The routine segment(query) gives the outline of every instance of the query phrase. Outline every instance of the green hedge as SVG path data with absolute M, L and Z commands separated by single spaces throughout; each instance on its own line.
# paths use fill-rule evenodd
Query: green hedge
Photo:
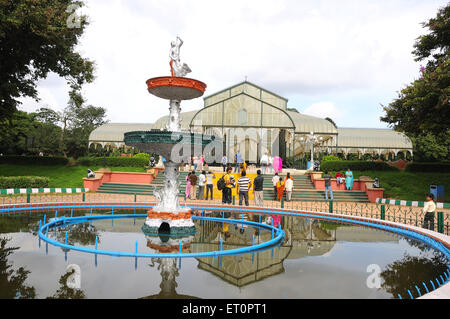
M 412 172 L 429 172 L 446 173 L 450 172 L 450 163 L 429 163 L 411 162 L 406 165 L 405 170 L 405 171 Z
M 148 165 L 148 160 L 140 158 L 120 157 L 82 157 L 78 159 L 78 165 L 89 166 L 97 166 L 118 167 L 144 167 Z
M 49 178 L 45 177 L 33 176 L 19 176 L 5 177 L 1 176 L 0 179 L 0 189 L 19 188 L 47 188 L 49 184 Z
M 321 170 L 324 171 L 326 170 L 331 171 L 343 171 L 349 169 L 357 171 L 394 171 L 398 170 L 398 168 L 391 166 L 384 162 L 364 161 L 327 161 L 321 163 Z
M 6 156 L 0 156 L 0 164 L 14 164 L 37 165 L 67 165 L 68 159 L 64 157 L 56 157 L 34 156 L 24 156 L 8 155 Z

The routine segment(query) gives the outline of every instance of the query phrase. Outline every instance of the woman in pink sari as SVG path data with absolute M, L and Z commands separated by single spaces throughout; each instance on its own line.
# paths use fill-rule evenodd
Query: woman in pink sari
M 273 159 L 273 168 L 276 174 L 277 173 L 278 173 L 282 171 L 282 160 L 279 156 L 275 156 Z
M 186 177 L 186 187 L 185 194 L 186 198 L 189 198 L 190 200 L 190 191 L 191 185 L 189 177 L 191 173 L 189 173 Z

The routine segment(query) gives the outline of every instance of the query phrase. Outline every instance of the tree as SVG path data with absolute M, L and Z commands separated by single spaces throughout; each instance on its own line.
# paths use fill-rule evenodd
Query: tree
M 423 160 L 446 160 L 449 152 L 448 141 L 445 137 L 449 137 L 450 121 L 450 58 L 449 54 L 450 36 L 450 3 L 438 11 L 437 16 L 422 25 L 429 29 L 429 33 L 418 38 L 415 43 L 413 53 L 416 61 L 428 60 L 426 67 L 421 67 L 421 77 L 402 89 L 396 99 L 387 106 L 383 106 L 385 115 L 380 118 L 396 130 L 403 132 L 411 138 L 414 144 L 414 153 Z
M 66 138 L 65 143 L 68 153 L 72 156 L 77 157 L 85 155 L 88 149 L 89 137 L 93 130 L 107 122 L 106 118 L 106 109 L 89 105 L 88 106 L 75 108 L 71 107 L 68 112 L 70 114 L 69 121 L 69 131 Z
M 20 103 L 19 98 L 26 96 L 38 100 L 36 86 L 38 80 L 46 77 L 49 72 L 53 72 L 66 79 L 73 92 L 77 92 L 84 83 L 88 83 L 93 81 L 94 62 L 84 58 L 74 50 L 88 23 L 86 16 L 76 16 L 75 9 L 84 6 L 83 1 L 65 0 L 0 0 L 0 120 L 12 117 Z
M 17 270 L 12 269 L 13 265 L 9 262 L 8 258 L 14 251 L 19 249 L 19 247 L 13 247 L 7 248 L 6 245 L 11 239 L 2 237 L 0 241 L 0 299 L 11 299 L 15 298 L 24 299 L 34 299 L 36 295 L 35 289 L 34 287 L 25 285 L 26 280 L 31 272 L 20 266 Z
M 0 122 L 0 153 L 5 154 L 19 154 L 28 153 L 29 146 L 31 146 L 34 127 L 32 116 L 25 112 L 17 111 L 11 117 Z
M 78 105 L 71 99 L 67 107 L 62 111 L 57 111 L 47 108 L 39 108 L 37 118 L 44 123 L 51 125 L 58 125 L 60 133 L 58 137 L 58 151 L 66 157 L 69 156 L 77 157 L 85 155 L 88 149 L 89 135 L 94 129 L 106 123 L 106 109 L 89 105 L 85 107 L 82 105 Z
M 429 161 L 448 160 L 450 152 L 450 130 L 447 130 L 446 132 L 436 135 L 430 133 L 424 134 L 411 138 L 415 154 L 415 159 L 419 161 Z
M 415 61 L 421 61 L 432 56 L 428 63 L 428 68 L 432 70 L 436 69 L 437 65 L 448 58 L 449 54 L 450 38 L 450 4 L 447 5 L 439 10 L 436 17 L 431 19 L 427 22 L 422 23 L 422 26 L 428 28 L 431 32 L 418 38 L 417 39 L 415 44 L 413 53 L 416 57 Z
M 449 101 L 450 91 L 450 59 L 439 64 L 433 72 L 426 69 L 423 73 L 423 77 L 415 81 L 410 85 L 402 89 L 397 99 L 390 103 L 388 107 L 383 107 L 386 116 L 381 117 L 381 120 L 388 123 L 393 126 L 395 130 L 404 132 L 409 136 L 417 136 L 426 133 L 438 134 L 450 128 L 450 105 Z

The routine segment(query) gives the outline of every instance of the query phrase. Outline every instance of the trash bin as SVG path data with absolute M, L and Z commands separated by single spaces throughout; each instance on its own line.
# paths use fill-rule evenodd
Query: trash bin
M 430 193 L 434 195 L 434 200 L 437 202 L 444 202 L 444 185 L 430 185 Z

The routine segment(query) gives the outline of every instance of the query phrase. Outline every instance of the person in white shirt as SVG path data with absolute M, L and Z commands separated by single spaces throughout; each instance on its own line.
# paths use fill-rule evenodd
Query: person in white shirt
M 261 167 L 263 174 L 266 174 L 267 172 L 267 168 L 269 163 L 269 159 L 267 153 L 265 153 L 261 158 L 260 162 L 261 166 Z
M 199 189 L 198 199 L 203 201 L 205 190 L 206 173 L 207 172 L 203 171 L 202 172 L 199 176 L 199 184 L 198 182 Z
M 423 212 L 425 214 L 423 224 L 423 228 L 431 230 L 434 230 L 434 218 L 436 207 L 436 205 L 433 200 L 434 200 L 434 195 L 429 193 L 426 197 L 426 201 L 424 205 Z
M 206 200 L 208 200 L 208 197 L 210 191 L 210 200 L 213 200 L 213 180 L 215 179 L 215 175 L 214 175 L 209 171 L 207 175 L 206 176 Z
M 285 186 L 287 201 L 291 201 L 292 194 L 293 188 L 293 181 L 290 177 L 286 179 Z
M 274 200 L 277 200 L 277 184 L 280 179 L 280 176 L 279 178 L 278 173 L 275 173 L 274 177 L 272 179 L 274 190 Z

